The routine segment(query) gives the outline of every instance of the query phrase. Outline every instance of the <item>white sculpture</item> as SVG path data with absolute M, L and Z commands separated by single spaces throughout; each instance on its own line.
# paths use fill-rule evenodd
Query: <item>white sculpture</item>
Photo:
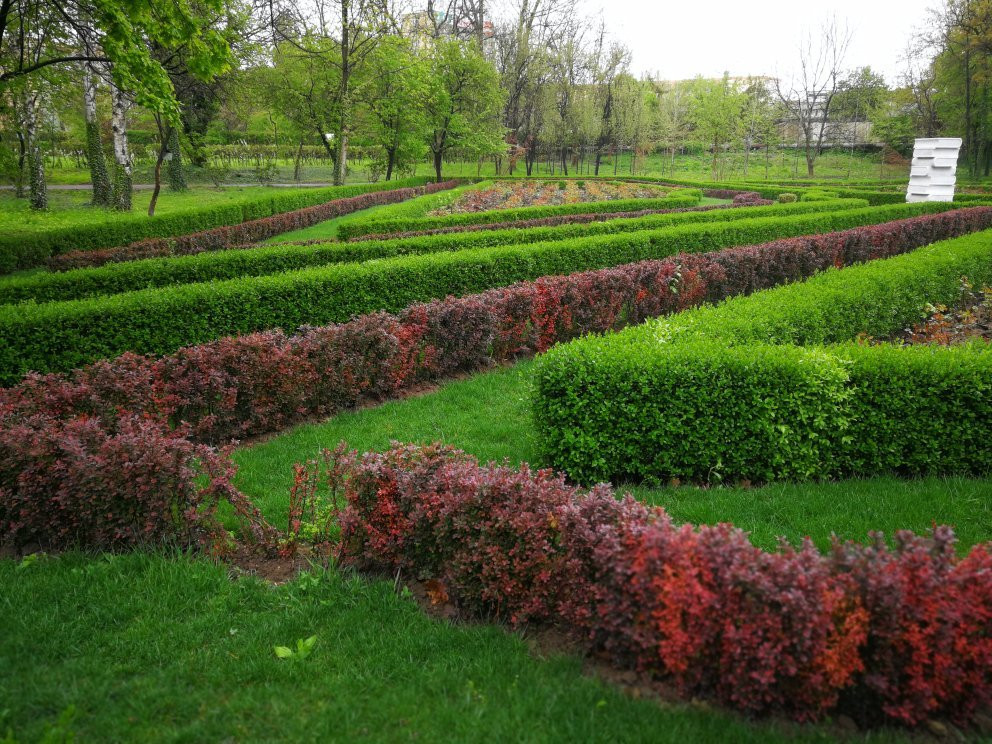
M 952 201 L 956 182 L 956 168 L 958 156 L 962 143 L 962 138 L 922 138 L 915 140 L 914 153 L 906 199 L 907 202 L 925 202 Z

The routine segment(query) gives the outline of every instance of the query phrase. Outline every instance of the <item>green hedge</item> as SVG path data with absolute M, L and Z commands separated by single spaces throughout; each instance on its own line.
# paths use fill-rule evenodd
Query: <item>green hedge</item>
M 655 215 L 640 218 L 611 220 L 607 222 L 524 229 L 512 229 L 436 235 L 386 241 L 364 241 L 353 243 L 330 242 L 311 245 L 271 245 L 251 249 L 210 252 L 191 256 L 149 259 L 58 273 L 39 274 L 0 281 L 0 305 L 32 300 L 38 302 L 80 299 L 164 286 L 269 274 L 308 267 L 399 256 L 507 245 L 519 245 L 655 229 L 672 225 L 726 222 L 764 217 L 847 210 L 867 206 L 863 200 L 837 200 L 810 204 L 777 205 Z
M 699 190 L 682 189 L 660 198 L 630 199 L 542 206 L 534 206 L 511 209 L 499 209 L 480 212 L 452 214 L 447 216 L 386 220 L 355 221 L 339 227 L 338 236 L 345 241 L 364 235 L 395 233 L 428 230 L 461 225 L 476 225 L 544 218 L 563 215 L 609 212 L 631 212 L 649 209 L 671 209 L 696 206 L 701 198 Z
M 796 479 L 890 472 L 986 472 L 992 465 L 992 352 L 987 344 L 955 348 L 857 345 L 851 341 L 861 335 L 884 338 L 923 318 L 925 303 L 953 304 L 959 296 L 962 275 L 979 284 L 992 282 L 992 231 L 938 243 L 906 255 L 826 273 L 803 282 L 671 316 L 617 334 L 584 339 L 555 348 L 542 357 L 537 368 L 535 410 L 540 450 L 547 461 L 579 481 L 683 478 L 698 481 Z
M 422 185 L 432 179 L 420 177 L 400 181 L 321 188 L 287 189 L 285 194 L 278 194 L 231 204 L 193 209 L 150 217 L 141 214 L 119 215 L 100 224 L 59 227 L 36 233 L 0 236 L 0 274 L 40 265 L 50 256 L 73 250 L 89 250 L 121 246 L 144 239 L 180 235 L 266 217 L 312 206 L 334 199 L 345 198 L 374 191 Z
M 15 382 L 24 372 L 65 370 L 128 351 L 162 353 L 231 334 L 275 327 L 293 329 L 300 325 L 333 323 L 376 310 L 397 311 L 414 302 L 475 292 L 537 277 L 619 265 L 689 251 L 706 251 L 806 234 L 828 232 L 945 210 L 950 205 L 920 204 L 671 227 L 659 230 L 519 246 L 511 246 L 403 257 L 363 263 L 340 264 L 274 275 L 152 289 L 78 301 L 0 306 L 0 382 Z

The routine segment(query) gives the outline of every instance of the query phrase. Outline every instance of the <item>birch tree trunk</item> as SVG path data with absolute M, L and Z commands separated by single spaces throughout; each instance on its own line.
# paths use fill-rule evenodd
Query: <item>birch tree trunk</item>
M 126 94 L 113 84 L 111 88 L 112 98 L 112 117 L 111 121 L 115 164 L 112 198 L 112 208 L 118 211 L 130 211 L 132 207 L 133 178 L 132 173 L 133 166 L 128 144 L 127 131 L 127 116 L 131 103 Z
M 92 202 L 94 206 L 107 207 L 111 205 L 112 189 L 102 144 L 97 106 L 97 77 L 89 63 L 84 63 L 82 67 L 86 142 L 86 154 L 89 167 L 92 186 Z
M 170 126 L 167 144 L 167 151 L 169 156 L 168 163 L 168 178 L 170 189 L 174 191 L 182 192 L 187 190 L 188 186 L 183 165 L 179 134 L 179 128 L 175 126 Z
M 29 178 L 29 204 L 31 209 L 38 210 L 45 210 L 48 206 L 48 198 L 43 155 L 40 147 L 38 125 L 40 102 L 40 94 L 34 91 L 28 91 L 25 97 L 24 104 L 23 121 L 25 132 Z

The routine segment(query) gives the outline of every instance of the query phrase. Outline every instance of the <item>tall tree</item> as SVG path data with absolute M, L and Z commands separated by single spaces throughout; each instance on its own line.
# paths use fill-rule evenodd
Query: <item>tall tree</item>
M 827 131 L 827 125 L 835 97 L 840 89 L 844 62 L 851 39 L 851 32 L 845 27 L 841 27 L 835 18 L 824 23 L 815 35 L 811 32 L 807 33 L 799 49 L 799 68 L 787 81 L 776 77 L 776 91 L 782 106 L 799 131 L 806 162 L 808 176 L 813 178 L 816 160 L 822 153 Z
M 505 151 L 504 129 L 498 118 L 503 102 L 498 73 L 488 64 L 474 44 L 468 44 L 456 39 L 439 39 L 433 43 L 429 52 L 429 85 L 425 99 L 425 110 L 428 134 L 428 146 L 432 155 L 436 178 L 441 181 L 444 158 L 451 150 L 457 150 L 464 155 L 486 156 Z

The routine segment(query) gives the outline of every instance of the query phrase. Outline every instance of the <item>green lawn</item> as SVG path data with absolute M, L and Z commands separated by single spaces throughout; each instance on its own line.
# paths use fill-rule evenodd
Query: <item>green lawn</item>
M 134 207 L 132 213 L 120 213 L 88 206 L 90 195 L 88 191 L 62 191 L 50 190 L 49 195 L 49 211 L 37 212 L 30 209 L 26 200 L 16 199 L 11 191 L 0 191 L 0 231 L 9 234 L 28 234 L 57 227 L 98 224 L 123 218 L 130 219 L 137 215 L 146 214 L 151 195 L 150 190 L 135 190 L 133 202 Z M 156 210 L 156 215 L 162 215 L 200 208 L 237 203 L 276 194 L 286 194 L 288 189 L 277 187 L 245 186 L 220 189 L 209 187 L 197 187 L 181 193 L 171 192 L 163 188 Z
M 238 484 L 272 520 L 284 525 L 288 491 L 292 481 L 292 465 L 344 440 L 360 451 L 385 449 L 391 441 L 418 442 L 445 441 L 484 460 L 535 461 L 529 404 L 531 360 L 513 366 L 445 384 L 435 392 L 339 415 L 323 423 L 299 426 L 292 431 L 237 451 L 234 458 L 239 466 Z M 794 543 L 809 535 L 822 547 L 828 545 L 832 532 L 849 539 L 864 539 L 871 529 L 891 533 L 902 528 L 925 532 L 934 522 L 954 525 L 964 547 L 992 538 L 992 480 L 964 478 L 934 478 L 918 480 L 878 478 L 834 483 L 774 484 L 758 488 L 635 488 L 634 493 L 644 501 L 664 506 L 677 520 L 695 523 L 731 522 L 751 532 L 755 543 L 773 549 L 780 534 Z
M 833 742 L 827 727 L 797 727 L 780 723 L 755 723 L 702 705 L 674 705 L 634 698 L 582 672 L 582 661 L 572 656 L 537 657 L 524 639 L 489 624 L 456 625 L 427 618 L 412 601 L 394 592 L 392 581 L 369 581 L 333 571 L 312 573 L 291 584 L 274 588 L 252 579 L 230 580 L 226 567 L 182 556 L 130 555 L 44 557 L 23 568 L 10 559 L 0 561 L 0 741 L 76 741 L 246 742 L 295 741 L 442 742 Z M 314 650 L 306 660 L 279 660 L 272 646 L 290 645 L 316 634 Z M 884 742 L 905 740 L 891 731 L 858 736 L 859 741 Z

